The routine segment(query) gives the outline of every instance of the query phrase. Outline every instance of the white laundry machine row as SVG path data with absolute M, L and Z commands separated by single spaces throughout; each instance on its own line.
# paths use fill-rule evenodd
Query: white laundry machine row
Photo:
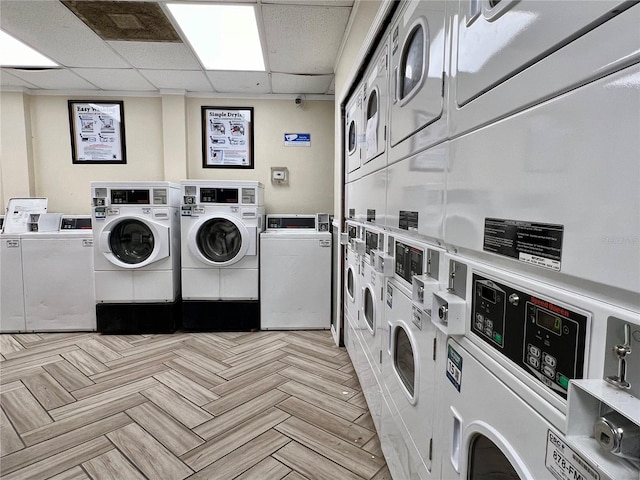
M 98 331 L 105 333 L 127 332 L 132 333 L 166 333 L 175 331 L 180 326 L 180 226 L 179 221 L 180 189 L 178 184 L 168 182 L 131 181 L 127 182 L 91 182 L 96 307 Z
M 637 27 L 640 20 L 640 7 L 637 3 L 620 0 L 594 1 L 585 3 L 533 1 L 524 3 L 514 0 L 496 2 L 487 0 L 463 0 L 452 5 L 451 18 L 453 26 L 449 105 L 449 134 L 451 138 L 506 117 L 531 106 L 589 83 L 610 73 L 639 61 Z
M 640 66 L 636 63 L 579 88 L 450 142 L 444 229 L 445 243 L 464 254 L 572 290 L 640 312 L 640 215 L 640 191 L 637 180 L 640 176 L 638 157 L 640 122 Z M 615 166 L 601 160 L 615 157 Z
M 260 182 L 245 181 L 196 180 L 182 180 L 181 184 L 182 202 L 181 208 L 183 327 L 192 330 L 221 331 L 238 330 L 247 331 L 260 328 L 259 281 L 259 236 L 264 228 L 264 187 Z

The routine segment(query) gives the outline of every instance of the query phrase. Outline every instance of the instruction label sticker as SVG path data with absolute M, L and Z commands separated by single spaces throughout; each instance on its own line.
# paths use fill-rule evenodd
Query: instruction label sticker
M 448 350 L 447 367 L 446 376 L 458 391 L 460 393 L 461 387 L 462 365 L 463 361 L 462 357 L 459 355 L 451 345 L 448 345 Z
M 545 464 L 548 470 L 559 480 L 599 480 L 600 476 L 581 456 L 576 453 L 562 440 L 550 430 L 548 430 Z
M 392 308 L 393 300 L 393 287 L 389 284 L 387 284 L 387 288 L 386 301 L 387 305 L 391 308 Z
M 485 218 L 483 250 L 516 259 L 522 262 L 560 272 L 561 266 L 562 246 L 564 226 L 560 225 L 536 223 L 521 221 L 490 218 Z

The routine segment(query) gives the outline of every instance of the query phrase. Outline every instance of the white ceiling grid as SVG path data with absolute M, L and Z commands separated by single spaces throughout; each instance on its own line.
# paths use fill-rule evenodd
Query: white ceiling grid
M 260 29 L 268 71 L 264 72 L 205 71 L 187 43 L 104 41 L 58 0 L 0 0 L 0 28 L 62 65 L 62 69 L 39 71 L 4 68 L 0 70 L 0 84 L 3 90 L 14 88 L 28 88 L 35 91 L 39 90 L 129 92 L 159 92 L 163 90 L 181 90 L 195 94 L 238 94 L 253 95 L 290 94 L 333 95 L 333 69 L 352 9 L 353 0 L 235 0 L 231 3 L 257 4 Z M 161 6 L 167 15 L 166 0 L 151 0 Z

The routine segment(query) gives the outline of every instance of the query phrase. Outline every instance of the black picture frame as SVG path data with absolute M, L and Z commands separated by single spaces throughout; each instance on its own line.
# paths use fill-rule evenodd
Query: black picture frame
M 202 168 L 254 169 L 254 107 L 227 107 L 201 106 L 202 134 Z
M 125 136 L 124 101 L 82 100 L 68 100 L 68 105 L 70 128 L 70 134 L 73 164 L 126 164 L 126 145 Z

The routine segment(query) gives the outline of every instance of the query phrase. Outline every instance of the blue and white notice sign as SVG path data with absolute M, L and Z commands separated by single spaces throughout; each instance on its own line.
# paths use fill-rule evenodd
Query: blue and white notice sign
M 310 133 L 284 133 L 284 142 L 285 146 L 299 146 L 310 147 L 311 141 L 311 137 Z

